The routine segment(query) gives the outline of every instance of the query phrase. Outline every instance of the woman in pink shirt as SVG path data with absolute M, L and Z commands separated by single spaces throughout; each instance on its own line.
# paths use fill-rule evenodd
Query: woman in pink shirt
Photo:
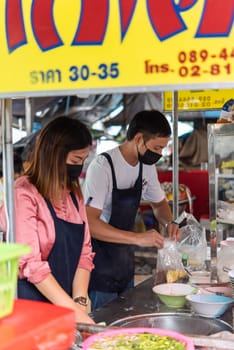
M 93 255 L 90 239 L 90 235 L 83 198 L 79 184 L 79 178 L 84 161 L 88 155 L 91 142 L 91 136 L 86 126 L 77 120 L 66 117 L 60 117 L 53 120 L 42 129 L 38 136 L 29 166 L 25 171 L 25 175 L 16 180 L 14 189 L 15 197 L 15 214 L 16 242 L 31 245 L 31 253 L 20 258 L 19 265 L 18 298 L 50 302 L 76 311 L 76 322 L 94 323 L 87 313 L 87 292 L 91 270 L 93 269 Z M 5 226 L 4 208 L 1 208 L 0 217 L 0 225 Z

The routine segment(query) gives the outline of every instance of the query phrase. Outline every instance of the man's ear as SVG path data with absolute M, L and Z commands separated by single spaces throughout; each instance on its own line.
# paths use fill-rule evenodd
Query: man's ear
M 138 132 L 134 137 L 134 141 L 136 144 L 140 144 L 139 143 L 142 139 L 143 134 L 140 132 Z

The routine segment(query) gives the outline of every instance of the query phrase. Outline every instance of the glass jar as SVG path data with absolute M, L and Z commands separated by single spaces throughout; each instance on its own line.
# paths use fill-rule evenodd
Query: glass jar
M 234 241 L 232 240 L 226 240 L 220 242 L 220 251 L 218 252 L 217 261 L 217 268 L 218 282 L 223 283 L 225 283 L 230 281 L 228 274 L 228 269 L 234 269 Z M 226 272 L 225 268 L 227 268 Z

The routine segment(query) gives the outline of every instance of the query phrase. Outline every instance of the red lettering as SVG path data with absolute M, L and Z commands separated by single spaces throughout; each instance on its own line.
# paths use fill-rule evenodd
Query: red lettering
M 58 34 L 56 30 L 56 26 L 54 22 L 53 15 L 53 8 L 54 0 L 45 0 L 47 1 L 34 0 L 32 6 L 32 27 L 37 41 L 41 49 L 44 51 L 63 45 L 63 43 Z
M 234 4 L 234 0 L 225 0 L 225 4 L 223 0 L 207 0 L 204 7 L 204 11 L 202 15 L 201 20 L 196 37 L 204 37 L 215 36 L 213 37 L 222 36 L 228 36 L 231 30 L 233 24 Z
M 147 0 L 148 13 L 150 20 L 152 26 L 156 34 L 160 39 L 160 40 L 164 40 L 186 29 L 186 27 L 183 21 L 178 12 L 179 7 L 175 6 L 174 1 L 168 0 L 160 1 L 162 0 Z
M 7 0 L 6 3 L 6 25 L 7 41 L 9 52 L 11 52 L 14 50 L 18 47 L 23 45 L 27 43 L 24 25 L 22 10 L 22 5 L 21 0 Z
M 127 0 L 129 1 L 123 0 L 119 0 L 120 13 L 121 25 L 121 39 L 123 40 L 124 38 L 130 23 L 136 6 L 137 0 Z
M 180 10 L 184 10 L 192 7 L 197 1 L 198 0 L 180 0 L 179 3 L 179 5 L 178 5 L 180 9 Z
M 158 39 L 163 41 L 187 29 L 187 27 L 181 15 L 183 12 L 187 11 L 199 1 L 197 0 L 146 0 L 147 11 L 150 22 L 155 33 Z M 102 45 L 106 34 L 111 2 L 110 0 L 81 0 L 81 12 L 78 21 L 77 29 L 71 45 Z M 196 37 L 217 37 L 224 36 L 228 37 L 233 25 L 234 0 L 225 0 L 225 9 L 224 6 L 224 0 L 205 0 L 204 7 Z M 44 51 L 63 45 L 63 42 L 58 33 L 53 14 L 53 9 L 55 0 L 33 0 L 31 7 L 31 22 L 34 35 L 39 47 Z M 22 7 L 22 0 L 6 0 L 6 28 L 8 48 L 10 52 L 27 43 Z M 124 40 L 131 24 L 136 7 L 137 0 L 119 0 L 119 14 L 120 20 L 121 40 Z
M 107 24 L 109 13 L 109 0 L 82 0 L 81 9 L 81 17 L 75 37 L 72 44 L 75 45 L 99 45 L 103 43 L 104 38 L 106 31 Z

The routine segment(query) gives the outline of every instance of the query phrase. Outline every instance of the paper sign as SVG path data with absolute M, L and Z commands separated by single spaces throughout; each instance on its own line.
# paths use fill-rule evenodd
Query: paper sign
M 178 110 L 182 111 L 205 110 L 221 110 L 226 101 L 234 98 L 234 90 L 231 89 L 227 90 L 200 90 L 178 91 Z M 172 111 L 172 92 L 164 92 L 163 97 L 163 101 L 164 111 Z

